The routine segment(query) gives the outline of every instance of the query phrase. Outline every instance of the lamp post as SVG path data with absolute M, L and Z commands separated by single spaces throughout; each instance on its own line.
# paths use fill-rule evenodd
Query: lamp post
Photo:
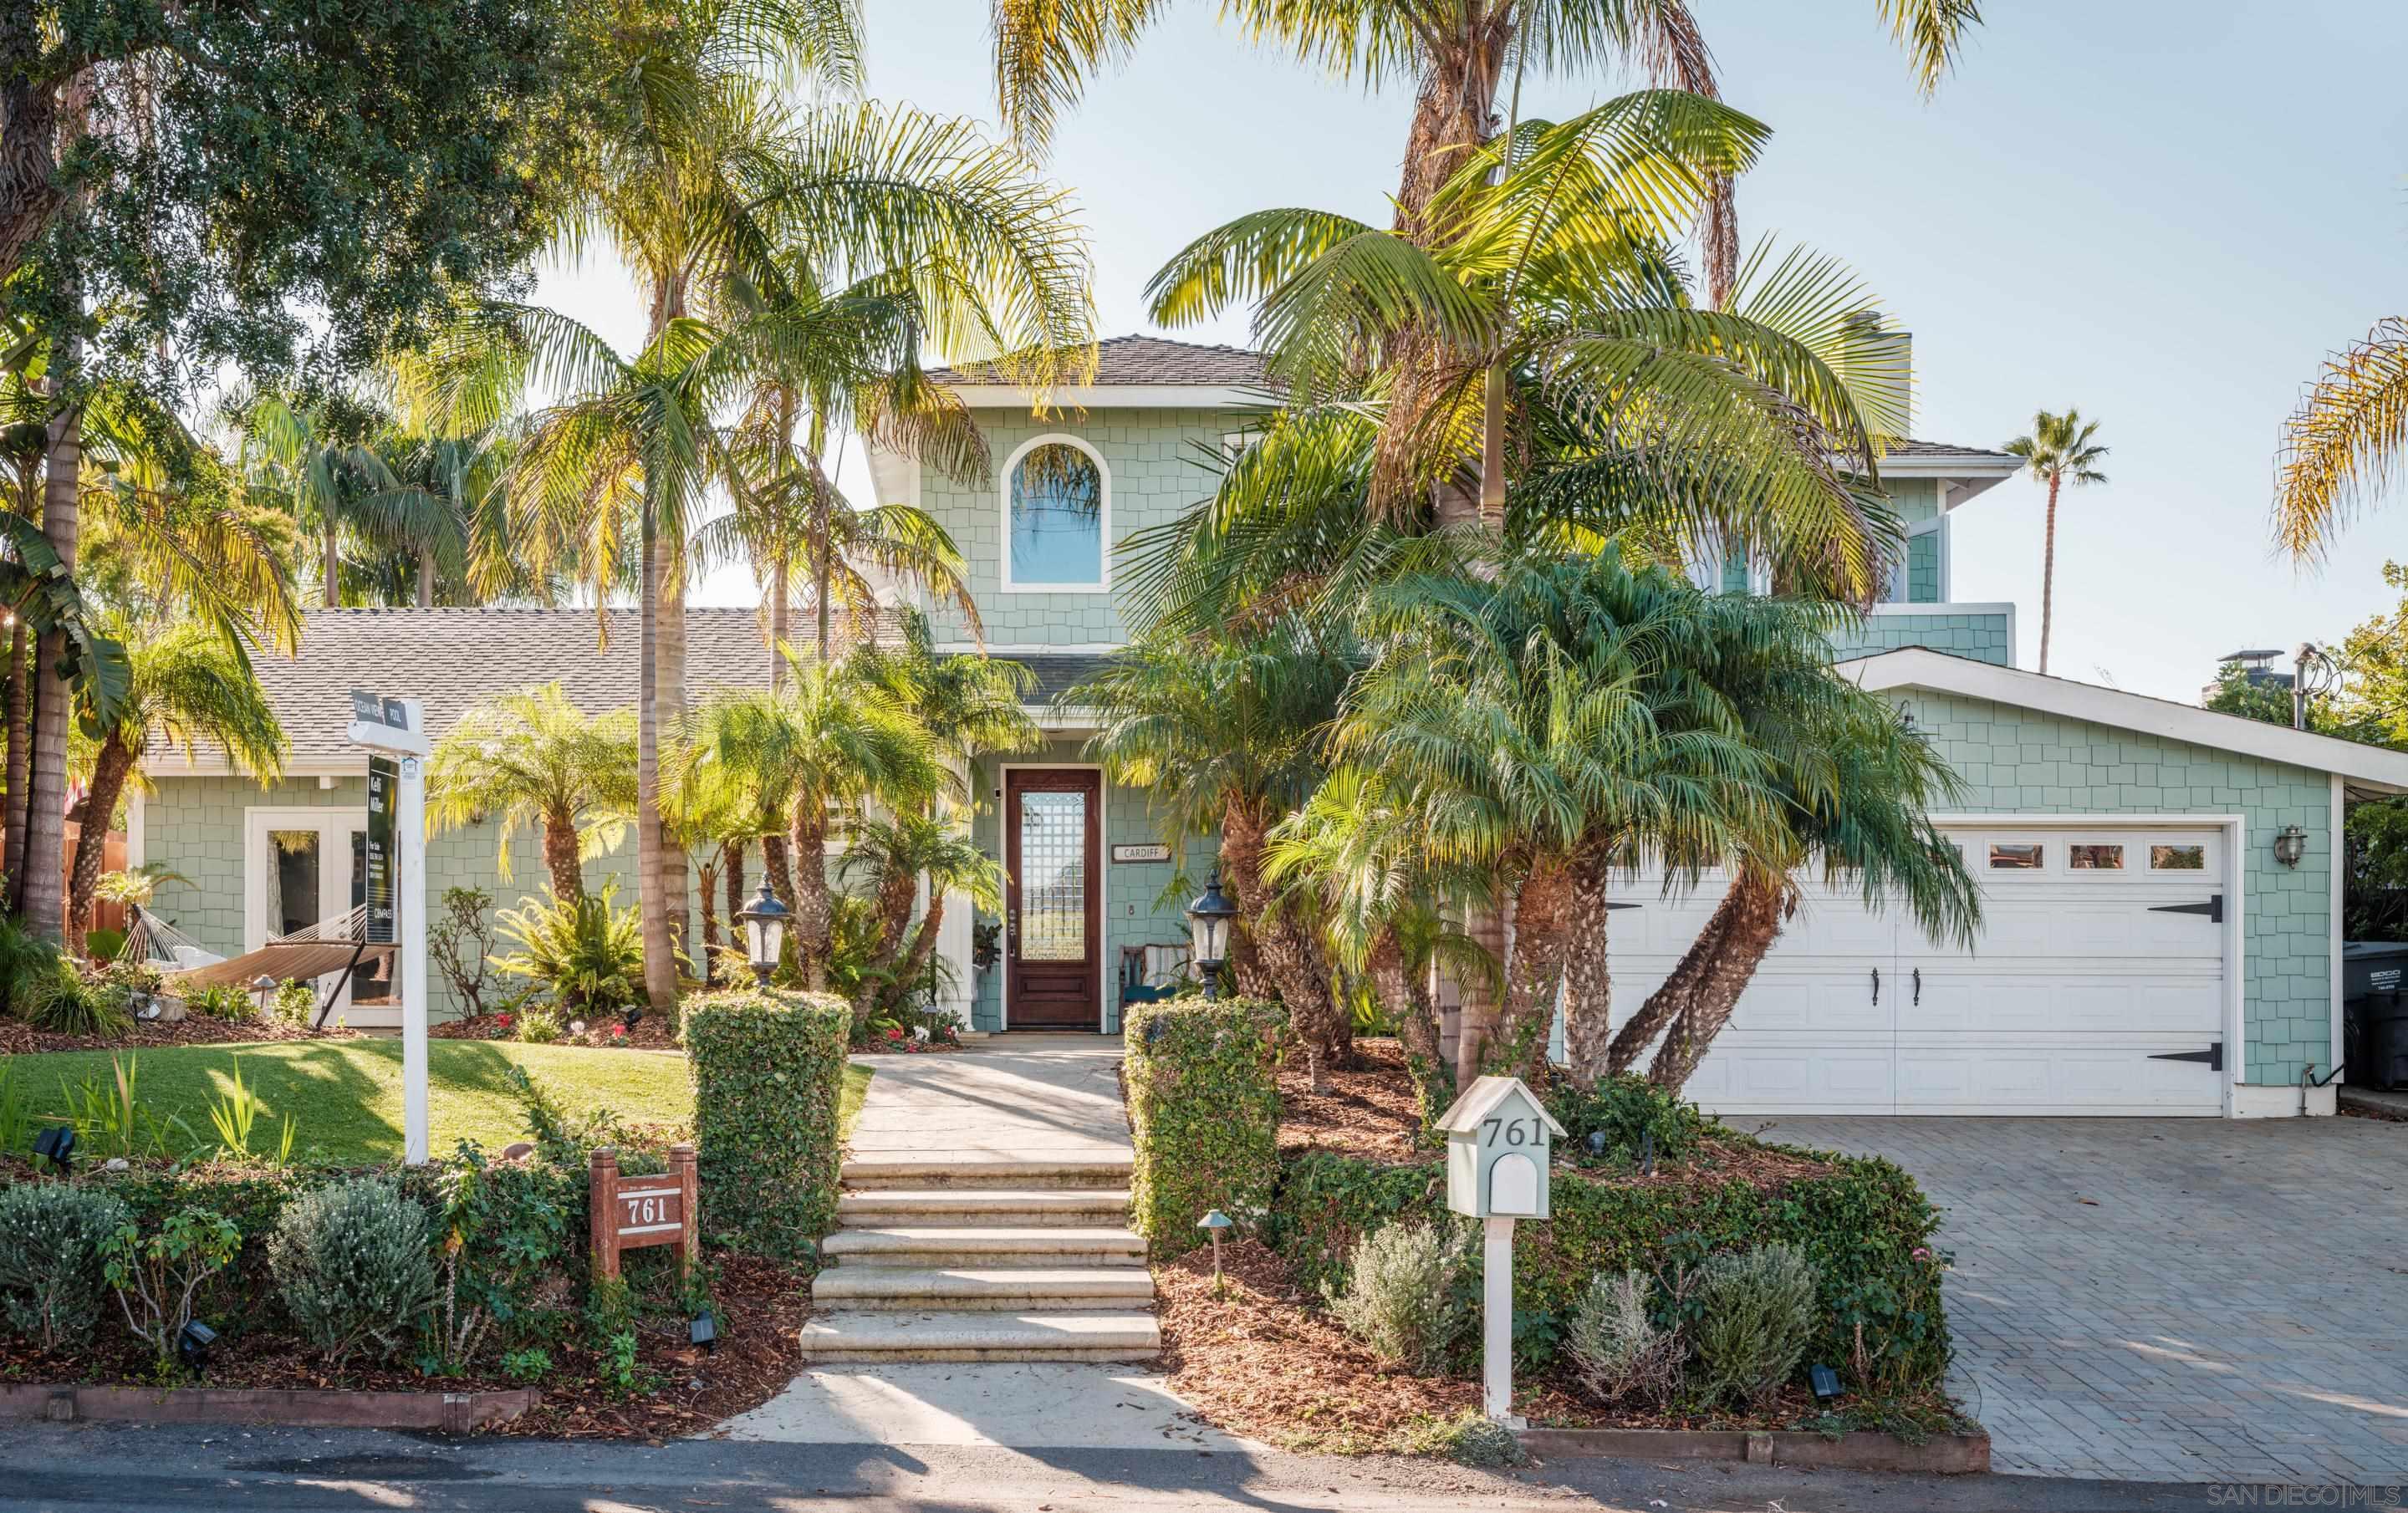
M 249 985 L 257 997 L 260 1015 L 264 1018 L 269 1013 L 271 998 L 277 992 L 280 985 L 276 978 L 266 974 L 263 973 Z
M 1237 906 L 1222 893 L 1216 870 L 1209 879 L 1206 891 L 1192 901 L 1185 911 L 1191 922 L 1192 952 L 1195 967 L 1202 977 L 1208 1000 L 1217 998 L 1217 974 L 1226 961 L 1229 924 L 1238 913 Z
M 746 930 L 749 962 L 758 985 L 765 988 L 781 959 L 785 930 L 792 911 L 774 896 L 767 880 L 763 882 L 755 898 L 737 915 Z

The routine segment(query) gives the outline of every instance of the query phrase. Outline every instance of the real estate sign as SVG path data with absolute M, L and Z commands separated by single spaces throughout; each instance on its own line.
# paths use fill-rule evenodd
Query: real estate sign
M 395 835 L 400 786 L 400 764 L 393 757 L 372 754 L 368 760 L 367 787 L 367 823 L 365 843 L 365 938 L 367 943 L 387 945 L 396 943 L 396 875 Z

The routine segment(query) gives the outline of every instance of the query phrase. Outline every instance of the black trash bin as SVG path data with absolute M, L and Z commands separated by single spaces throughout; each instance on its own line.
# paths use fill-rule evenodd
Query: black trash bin
M 2408 987 L 2408 944 L 2388 942 L 2349 942 L 2344 946 L 2344 1080 L 2349 1084 L 2385 1089 L 2408 1088 L 2408 999 L 2403 999 L 2402 987 Z

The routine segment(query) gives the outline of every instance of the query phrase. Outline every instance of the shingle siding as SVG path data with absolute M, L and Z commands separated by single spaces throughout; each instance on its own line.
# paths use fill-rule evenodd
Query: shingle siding
M 2251 1084 L 2290 1084 L 2311 1062 L 2321 1076 L 2331 1070 L 2330 1019 L 2331 861 L 2330 783 L 2325 773 L 1961 696 L 1919 692 L 1899 696 L 1938 749 L 1972 791 L 1960 812 L 2007 814 L 2241 814 L 2246 825 L 2240 880 L 2244 901 L 2244 1078 Z M 2294 869 L 2273 858 L 2272 836 L 2293 823 L 2308 835 L 2306 859 Z

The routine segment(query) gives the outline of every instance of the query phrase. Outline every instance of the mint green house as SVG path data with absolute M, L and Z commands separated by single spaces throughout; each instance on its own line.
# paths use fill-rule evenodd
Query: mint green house
M 1944 824 L 1985 885 L 1985 927 L 1971 950 L 1942 947 L 1844 892 L 1811 889 L 1689 1092 L 1719 1112 L 2255 1116 L 2331 1111 L 2339 1034 L 2340 816 L 2352 798 L 2408 792 L 2408 757 L 2016 668 L 2014 607 L 1954 599 L 1950 543 L 1953 513 L 2014 473 L 2013 457 L 1914 441 L 1885 457 L 1882 475 L 1910 529 L 1883 601 L 1833 656 L 1944 753 L 1971 791 Z M 1117 1032 L 1125 985 L 1175 972 L 1186 930 L 1177 881 L 1210 872 L 1209 841 L 1168 854 L 1142 793 L 1108 785 L 1082 751 L 1090 725 L 1054 700 L 1126 640 L 1115 545 L 1187 509 L 1210 486 L 1198 461 L 1228 447 L 1265 396 L 1253 353 L 1136 336 L 1104 342 L 1094 383 L 1054 394 L 1040 416 L 1026 391 L 942 374 L 987 430 L 995 476 L 965 487 L 890 453 L 870 458 L 879 498 L 919 505 L 947 526 L 966 555 L 988 651 L 1029 667 L 1043 749 L 971 764 L 976 838 L 1005 868 L 1009 906 L 995 921 L 953 900 L 940 935 L 955 983 L 951 1006 L 977 1030 Z M 295 743 L 287 776 L 268 790 L 208 754 L 154 756 L 149 792 L 131 801 L 130 858 L 169 864 L 195 884 L 164 890 L 159 910 L 205 949 L 228 956 L 356 903 L 365 817 L 363 757 L 340 739 L 351 684 L 421 695 L 437 737 L 478 697 L 555 679 L 590 713 L 632 704 L 637 685 L 632 625 L 596 650 L 593 612 L 491 609 L 312 612 L 298 660 L 261 658 L 261 675 Z M 1642 874 L 1620 889 L 1610 952 L 1617 1005 L 1637 1006 L 1684 952 L 1716 899 L 1716 880 L 1679 892 Z M 689 663 L 698 685 L 767 681 L 767 653 L 750 608 L 689 611 Z M 504 906 L 542 886 L 531 843 L 505 879 L 488 823 L 433 840 L 430 886 L 483 886 Z M 391 1022 L 381 980 L 337 986 L 352 1024 Z M 1700 586 L 1739 592 L 1763 587 L 1740 563 L 1698 569 Z M 940 643 L 966 653 L 982 643 L 937 607 Z M 626 877 L 628 857 L 593 863 L 591 881 Z M 429 984 L 437 1016 L 463 1007 L 440 981 Z
M 1913 441 L 1885 457 L 1882 476 L 1910 531 L 1883 601 L 1833 652 L 1842 672 L 1889 697 L 1965 778 L 1972 796 L 1945 824 L 1985 885 L 1985 927 L 1971 950 L 1943 948 L 1841 892 L 1812 890 L 1689 1091 L 1719 1112 L 2249 1116 L 2331 1110 L 2339 1015 L 2339 815 L 2351 796 L 2408 792 L 2408 757 L 2016 669 L 2014 605 L 1957 602 L 1952 594 L 1951 515 L 2016 470 L 2005 453 Z M 966 907 L 948 908 L 942 949 L 957 966 L 957 1007 L 978 1029 L 1116 1031 L 1123 983 L 1147 976 L 1185 935 L 1175 876 L 1141 794 L 1109 785 L 1081 752 L 1089 726 L 1053 700 L 1125 641 L 1113 547 L 1192 506 L 1210 485 L 1197 460 L 1229 445 L 1264 393 L 1253 353 L 1135 335 L 1104 342 L 1094 383 L 1052 394 L 1042 415 L 1024 390 L 940 374 L 982 421 L 996 475 L 965 487 L 895 455 L 872 455 L 880 498 L 919 505 L 948 527 L 967 556 L 989 653 L 1024 662 L 1039 684 L 1030 707 L 1050 736 L 1041 752 L 975 764 L 978 841 L 1005 864 L 1009 906 L 991 962 Z M 1621 890 L 1610 951 L 1617 1003 L 1635 1006 L 1670 970 L 1713 906 L 1718 883 L 1673 893 L 1644 874 Z M 1735 562 L 1699 578 L 1728 592 L 1763 587 Z M 964 652 L 981 643 L 939 611 L 940 641 Z M 1204 841 L 1182 858 L 1190 879 L 1210 869 Z

